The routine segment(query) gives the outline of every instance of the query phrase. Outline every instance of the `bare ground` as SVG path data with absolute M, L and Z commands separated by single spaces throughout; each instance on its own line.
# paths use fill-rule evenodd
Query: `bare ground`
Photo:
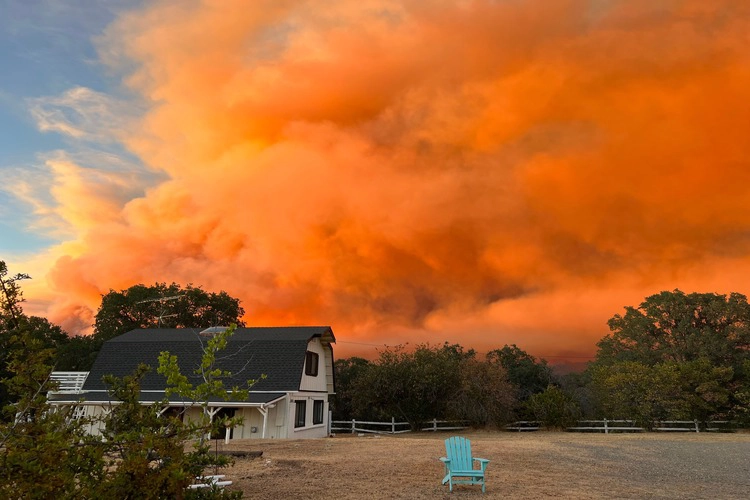
M 461 434 L 471 438 L 474 456 L 491 459 L 487 472 L 487 498 L 543 498 L 547 497 L 589 499 L 601 498 L 712 499 L 750 499 L 750 434 L 590 434 L 543 432 L 532 433 L 472 432 Z M 449 435 L 426 433 L 383 437 L 341 435 L 331 438 L 304 440 L 236 440 L 227 445 L 219 444 L 219 450 L 263 452 L 260 458 L 237 458 L 233 467 L 222 472 L 233 482 L 231 489 L 241 489 L 247 498 L 272 498 L 295 499 L 320 498 L 354 499 L 405 498 L 464 498 L 481 496 L 480 486 L 456 485 L 452 496 L 442 484 L 443 466 L 437 458 L 444 455 L 444 439 Z

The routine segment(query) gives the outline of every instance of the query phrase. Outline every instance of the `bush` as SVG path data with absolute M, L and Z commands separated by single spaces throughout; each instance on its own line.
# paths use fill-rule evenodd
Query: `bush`
M 559 388 L 550 385 L 545 391 L 531 396 L 525 404 L 526 409 L 534 419 L 542 423 L 545 427 L 549 428 L 562 429 L 574 425 L 581 415 L 580 407 L 573 397 Z

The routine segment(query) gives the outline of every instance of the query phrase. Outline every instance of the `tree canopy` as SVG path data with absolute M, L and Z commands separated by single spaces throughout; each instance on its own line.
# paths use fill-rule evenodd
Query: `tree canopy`
M 111 290 L 102 297 L 102 302 L 95 318 L 95 337 L 101 341 L 105 341 L 134 329 L 141 328 L 205 328 L 213 326 L 244 325 L 241 319 L 245 312 L 238 299 L 232 297 L 223 291 L 218 293 L 208 292 L 189 283 L 184 289 L 178 284 L 157 283 L 151 286 L 140 284 L 119 291 Z
M 552 372 L 545 360 L 538 360 L 514 344 L 490 351 L 487 355 L 487 360 L 492 363 L 497 363 L 507 370 L 508 380 L 517 387 L 519 400 L 524 401 L 533 395 L 545 391 L 552 380 Z
M 743 294 L 686 293 L 675 289 L 650 296 L 638 307 L 627 307 L 624 315 L 616 315 L 608 322 L 611 332 L 599 342 L 597 357 L 590 370 L 593 375 L 593 385 L 599 394 L 600 408 L 621 415 L 635 415 L 648 426 L 658 418 L 737 418 L 741 416 L 750 383 L 750 305 Z
M 611 333 L 598 343 L 599 351 L 596 359 L 602 363 L 621 361 L 637 361 L 651 365 L 664 361 L 683 362 L 707 359 L 714 364 L 739 368 L 750 355 L 750 305 L 744 295 L 732 292 L 729 296 L 712 293 L 685 293 L 679 290 L 666 291 L 647 297 L 639 307 L 626 307 L 624 315 L 617 314 L 608 322 Z

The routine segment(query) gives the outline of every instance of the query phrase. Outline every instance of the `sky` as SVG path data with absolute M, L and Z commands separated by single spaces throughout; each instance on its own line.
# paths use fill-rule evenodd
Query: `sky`
M 606 320 L 662 290 L 748 294 L 750 277 L 750 3 L 733 0 L 433 0 L 333 0 L 324 2 L 271 0 L 135 1 L 126 0 L 0 0 L 0 256 L 13 272 L 28 272 L 34 279 L 24 283 L 25 311 L 49 318 L 72 334 L 89 334 L 102 294 L 141 283 L 176 282 L 228 293 L 242 300 L 248 325 L 330 324 L 339 340 L 336 356 L 375 355 L 375 346 L 452 342 L 484 352 L 511 343 L 553 362 L 590 359 L 608 329 Z

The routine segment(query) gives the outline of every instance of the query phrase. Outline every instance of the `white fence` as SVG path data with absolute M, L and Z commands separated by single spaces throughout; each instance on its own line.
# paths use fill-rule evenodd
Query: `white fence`
M 733 430 L 729 421 L 708 421 L 704 427 L 697 419 L 691 421 L 687 420 L 678 420 L 660 421 L 656 422 L 652 431 L 659 432 L 728 432 Z M 614 420 L 605 419 L 601 420 L 579 420 L 577 426 L 567 428 L 568 431 L 589 431 L 609 433 L 610 432 L 644 432 L 644 428 L 636 425 L 635 421 L 631 420 Z
M 569 431 L 602 431 L 607 435 L 610 431 L 629 432 L 641 432 L 645 430 L 643 428 L 635 425 L 635 421 L 631 420 L 614 420 L 604 419 L 602 420 L 579 420 L 577 426 L 569 427 L 566 429 Z
M 398 434 L 411 432 L 411 425 L 407 422 L 396 422 L 393 416 L 390 422 L 378 422 L 355 420 L 355 419 L 343 421 L 332 421 L 331 432 L 369 433 L 378 434 Z M 454 421 L 434 419 L 424 423 L 429 425 L 420 429 L 423 431 L 434 431 L 463 430 L 468 428 L 463 421 Z
M 523 432 L 538 431 L 541 427 L 541 422 L 537 421 L 517 421 L 512 423 L 505 426 L 505 430 L 512 431 Z
M 393 417 L 390 422 L 378 422 L 355 420 L 336 421 L 331 420 L 330 432 L 370 433 L 375 434 L 398 434 L 411 432 L 410 424 L 406 422 L 396 422 Z M 675 421 L 656 421 L 653 431 L 658 432 L 730 432 L 734 430 L 730 421 L 710 421 L 703 424 L 697 420 Z M 603 432 L 607 434 L 611 432 L 645 432 L 644 428 L 637 425 L 634 420 L 603 419 L 601 420 L 579 420 L 576 426 L 567 427 L 566 430 L 576 432 Z M 424 423 L 421 431 L 437 431 L 464 430 L 469 428 L 465 421 L 433 420 Z M 538 431 L 543 426 L 537 421 L 518 421 L 504 426 L 507 431 L 521 432 Z

